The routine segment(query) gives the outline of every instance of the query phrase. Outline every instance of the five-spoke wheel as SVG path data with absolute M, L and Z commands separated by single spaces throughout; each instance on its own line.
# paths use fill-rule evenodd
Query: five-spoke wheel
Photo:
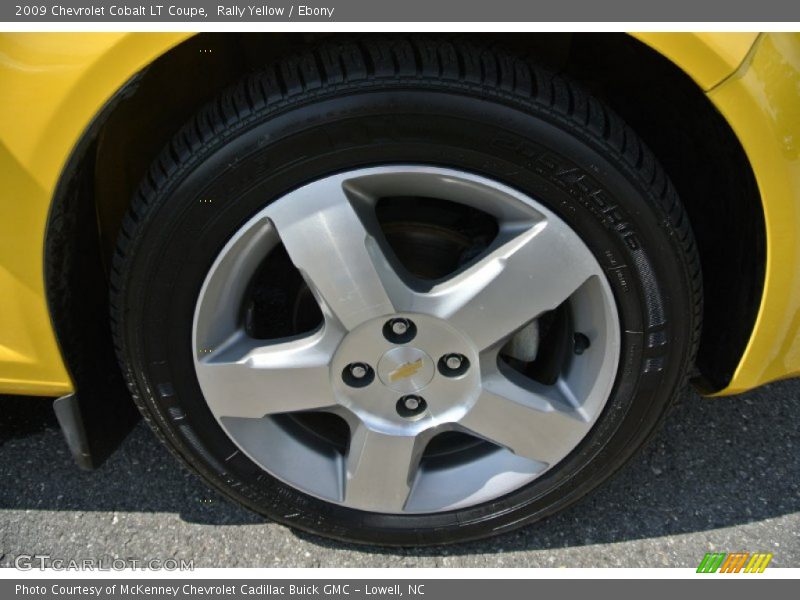
M 349 171 L 310 183 L 271 203 L 239 229 L 215 261 L 199 295 L 194 324 L 195 367 L 206 402 L 239 448 L 266 470 L 310 494 L 356 508 L 387 513 L 442 511 L 498 497 L 532 480 L 565 457 L 581 441 L 596 420 L 611 391 L 619 355 L 619 329 L 613 297 L 600 266 L 585 244 L 561 219 L 532 198 L 484 177 L 449 169 L 398 165 Z M 497 235 L 481 253 L 439 281 L 422 280 L 406 270 L 390 249 L 374 212 L 379 200 L 389 195 L 432 197 L 481 210 L 497 222 Z M 288 339 L 253 339 L 238 318 L 254 273 L 280 243 L 303 277 L 324 318 L 316 330 Z M 528 339 L 539 317 L 559 309 L 567 311 L 571 325 L 563 335 L 584 337 L 588 343 L 562 364 L 556 380 L 548 386 L 514 369 L 504 357 L 518 334 L 524 337 L 529 355 L 542 350 Z M 320 410 L 340 416 L 348 426 L 349 438 L 345 452 L 307 442 L 274 425 L 271 416 Z M 484 453 L 454 452 L 431 468 L 425 458 L 426 447 L 439 433 L 460 431 L 494 446 Z

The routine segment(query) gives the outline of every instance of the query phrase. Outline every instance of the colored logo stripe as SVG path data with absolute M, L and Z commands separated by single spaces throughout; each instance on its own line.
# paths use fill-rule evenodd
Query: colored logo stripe
M 721 573 L 738 573 L 743 571 L 745 573 L 763 573 L 769 563 L 774 555 L 770 553 L 733 553 L 729 554 L 725 553 L 706 553 L 703 559 L 695 572 L 702 573 L 711 573 L 719 571 Z
M 749 573 L 763 573 L 773 556 L 772 553 L 759 553 L 753 555 L 744 572 Z
M 706 553 L 706 554 L 698 567 L 696 572 L 701 573 L 707 573 L 716 572 L 727 554 L 724 553 Z
M 725 560 L 720 569 L 720 572 L 725 573 L 738 573 L 742 568 L 745 562 L 750 555 L 749 553 L 733 553 L 728 555 L 727 559 Z

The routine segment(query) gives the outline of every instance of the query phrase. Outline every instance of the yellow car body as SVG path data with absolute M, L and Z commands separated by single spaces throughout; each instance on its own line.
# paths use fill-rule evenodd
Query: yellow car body
M 190 36 L 182 33 L 45 33 L 0 35 L 0 265 L 0 393 L 59 396 L 73 392 L 74 385 L 60 351 L 47 303 L 43 269 L 48 215 L 58 186 L 75 146 L 102 108 L 131 77 Z M 765 279 L 756 321 L 732 378 L 720 394 L 737 393 L 774 380 L 800 374 L 800 136 L 800 34 L 710 33 L 642 33 L 633 35 L 684 71 L 704 92 L 736 134 L 755 174 L 763 209 L 766 232 Z

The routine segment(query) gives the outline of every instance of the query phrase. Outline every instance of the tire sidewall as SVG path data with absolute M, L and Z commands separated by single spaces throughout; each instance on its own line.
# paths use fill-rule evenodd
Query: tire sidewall
M 182 458 L 223 493 L 261 513 L 293 526 L 345 540 L 389 544 L 417 544 L 478 538 L 546 516 L 571 503 L 612 474 L 643 443 L 664 414 L 677 387 L 684 381 L 692 342 L 693 316 L 687 269 L 670 223 L 647 181 L 596 135 L 533 103 L 431 89 L 362 92 L 319 99 L 241 122 L 213 145 L 196 154 L 159 189 L 128 265 L 124 295 L 124 340 L 126 364 L 158 426 Z M 271 201 L 306 183 L 343 170 L 387 164 L 424 164 L 464 170 L 493 179 L 531 196 L 556 213 L 580 235 L 605 271 L 619 311 L 622 346 L 616 382 L 606 408 L 586 438 L 564 461 L 530 484 L 499 499 L 466 509 L 426 515 L 381 515 L 329 504 L 297 491 L 268 474 L 241 453 L 222 430 L 205 403 L 194 373 L 191 342 L 192 319 L 199 290 L 214 259 L 236 230 Z

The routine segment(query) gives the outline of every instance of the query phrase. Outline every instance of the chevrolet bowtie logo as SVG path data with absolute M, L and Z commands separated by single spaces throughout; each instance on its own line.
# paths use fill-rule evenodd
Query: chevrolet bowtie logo
M 414 361 L 406 363 L 389 373 L 389 379 L 391 382 L 395 382 L 399 380 L 413 376 L 423 365 L 423 359 L 421 358 Z

